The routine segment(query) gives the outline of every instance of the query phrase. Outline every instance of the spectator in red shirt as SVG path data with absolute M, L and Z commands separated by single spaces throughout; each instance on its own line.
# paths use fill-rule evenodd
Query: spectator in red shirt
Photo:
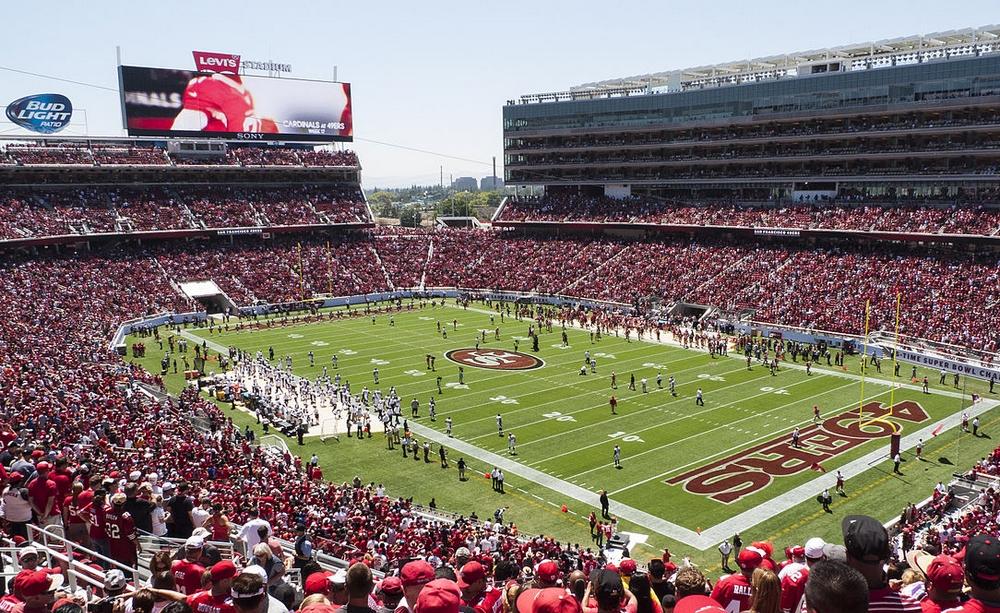
M 1000 539 L 993 535 L 982 534 L 972 537 L 966 547 L 964 560 L 965 576 L 971 589 L 972 598 L 959 607 L 949 609 L 947 613 L 1000 613 L 1000 553 Z
M 61 525 L 61 519 L 59 495 L 56 483 L 50 478 L 51 464 L 45 461 L 36 463 L 36 477 L 30 481 L 27 487 L 31 504 L 36 516 L 37 525 L 44 527 Z
M 488 577 L 485 569 L 480 562 L 472 561 L 464 565 L 459 574 L 458 585 L 462 591 L 462 598 L 466 605 L 473 608 L 478 613 L 499 613 L 502 605 L 502 594 L 500 590 L 488 584 Z
M 404 565 L 400 573 L 400 577 L 403 593 L 403 597 L 396 608 L 394 613 L 411 613 L 421 591 L 426 585 L 435 579 L 435 570 L 430 564 L 423 560 L 415 560 Z
M 722 577 L 716 584 L 711 594 L 711 598 L 721 605 L 728 611 L 732 610 L 747 611 L 750 607 L 753 591 L 750 579 L 755 569 L 761 565 L 765 556 L 763 551 L 753 546 L 749 546 L 741 550 L 737 556 L 737 563 L 741 572 Z
M 188 596 L 187 602 L 193 613 L 235 613 L 230 592 L 232 583 L 237 574 L 236 568 L 231 560 L 224 560 L 213 565 L 210 571 L 210 577 L 211 585 L 210 589 L 198 592 Z
M 66 537 L 74 542 L 89 548 L 91 545 L 86 522 L 80 514 L 81 509 L 87 507 L 93 500 L 93 490 L 85 489 L 83 483 L 77 481 L 72 484 L 72 493 L 64 498 L 62 508 L 64 525 L 66 529 Z
M 106 492 L 102 489 L 93 490 L 93 497 L 91 503 L 82 507 L 79 511 L 80 516 L 87 522 L 89 535 L 91 541 L 97 552 L 105 556 L 109 554 L 108 542 L 104 527 L 108 505 L 106 503 Z
M 176 560 L 172 563 L 171 570 L 179 592 L 188 595 L 193 595 L 201 590 L 202 578 L 205 568 L 199 563 L 204 545 L 204 537 L 196 536 L 190 536 L 185 543 L 185 556 L 183 560 Z
M 36 571 L 20 574 L 15 580 L 15 592 L 22 596 L 23 600 L 12 609 L 12 613 L 48 613 L 51 606 L 55 599 L 55 592 L 63 583 L 64 577 L 59 574 L 51 574 L 44 571 Z
M 430 582 L 421 590 L 414 607 L 415 613 L 458 613 L 462 604 L 462 597 L 460 588 L 455 582 L 448 579 L 442 578 Z M 529 613 L 526 609 L 521 613 Z
M 921 550 L 912 550 L 907 553 L 906 558 L 911 567 L 920 570 L 926 578 L 925 586 L 926 590 L 926 595 L 920 602 L 923 613 L 939 613 L 944 610 L 959 606 L 961 602 L 961 592 L 964 585 L 964 570 L 960 561 L 949 555 L 943 555 L 933 556 Z
M 122 564 L 132 567 L 137 565 L 138 554 L 141 548 L 133 519 L 125 509 L 126 495 L 120 492 L 111 497 L 111 507 L 106 511 L 104 524 L 105 534 L 108 541 L 109 557 Z

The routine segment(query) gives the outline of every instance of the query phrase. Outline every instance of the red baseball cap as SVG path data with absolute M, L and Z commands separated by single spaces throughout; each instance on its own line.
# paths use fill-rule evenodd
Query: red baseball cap
M 537 566 L 536 573 L 537 577 L 546 582 L 552 583 L 558 579 L 560 572 L 558 564 L 556 562 L 549 560 L 544 560 Z
M 760 566 L 763 561 L 763 552 L 753 547 L 748 547 L 741 550 L 737 557 L 737 563 L 740 568 L 744 570 L 752 570 Z
M 678 600 L 674 609 L 674 613 L 726 613 L 726 610 L 719 603 L 707 596 L 699 595 L 689 595 Z
M 448 579 L 436 579 L 426 584 L 421 590 L 416 602 L 413 607 L 414 613 L 459 613 L 461 602 L 461 592 L 458 584 Z
M 486 578 L 486 571 L 480 562 L 472 561 L 464 565 L 459 573 L 458 586 L 463 589 L 467 588 L 472 584 L 482 579 Z
M 581 606 L 574 597 L 563 588 L 554 588 L 531 589 L 526 590 L 519 595 L 516 601 L 516 605 L 518 613 L 581 613 Z
M 403 566 L 400 576 L 402 586 L 406 587 L 410 586 L 426 584 L 435 580 L 435 572 L 433 567 L 427 562 L 423 560 L 416 560 L 410 562 Z
M 303 588 L 306 595 L 319 594 L 324 594 L 330 591 L 332 584 L 330 580 L 331 572 L 329 571 L 312 572 L 306 579 Z
M 805 546 L 796 546 L 791 548 L 791 553 L 793 557 L 800 558 L 805 557 Z
M 726 613 L 722 606 L 707 596 L 696 595 L 698 596 L 686 596 L 677 601 L 677 606 L 674 607 L 674 613 Z
M 211 579 L 212 583 L 233 578 L 237 575 L 237 570 L 234 563 L 230 560 L 223 560 L 212 566 L 210 572 Z
M 38 596 L 47 592 L 53 592 L 63 585 L 64 577 L 60 574 L 53 574 L 43 571 L 35 571 L 28 573 L 22 573 L 23 576 L 16 577 L 21 580 L 19 588 L 22 595 L 26 597 Z
M 636 561 L 629 558 L 626 558 L 621 561 L 619 565 L 619 570 L 622 575 L 629 576 L 636 572 L 637 568 Z
M 964 584 L 964 570 L 962 565 L 958 560 L 951 556 L 945 555 L 937 555 L 928 565 L 926 573 L 927 577 L 934 587 L 951 592 L 960 592 Z
M 908 564 L 924 573 L 930 584 L 939 589 L 951 592 L 960 590 L 964 583 L 964 571 L 961 561 L 954 556 L 942 555 L 933 556 L 923 550 L 912 550 L 906 554 L 906 560 Z
M 51 470 L 52 466 L 49 462 L 42 461 L 37 463 L 35 467 L 37 471 L 44 471 Z
M 399 577 L 386 577 L 380 584 L 379 590 L 383 593 L 396 594 L 402 593 L 402 583 Z

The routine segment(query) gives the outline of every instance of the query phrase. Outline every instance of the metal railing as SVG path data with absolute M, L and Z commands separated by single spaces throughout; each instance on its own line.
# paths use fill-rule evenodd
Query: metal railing
M 50 530 L 54 527 L 43 528 L 28 523 L 29 541 L 39 549 L 39 554 L 44 555 L 48 564 L 54 567 L 53 560 L 65 570 L 68 586 L 75 591 L 82 581 L 86 588 L 101 590 L 104 586 L 104 576 L 89 565 L 77 560 L 74 554 L 81 553 L 100 564 L 103 568 L 120 570 L 128 577 L 134 577 L 138 580 L 146 580 L 149 576 L 148 569 L 144 570 L 123 564 L 92 549 L 85 547 Z

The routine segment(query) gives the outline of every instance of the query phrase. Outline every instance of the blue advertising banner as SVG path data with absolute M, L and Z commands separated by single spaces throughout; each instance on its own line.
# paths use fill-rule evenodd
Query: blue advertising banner
M 65 128 L 70 122 L 73 110 L 71 101 L 65 95 L 49 93 L 50 94 L 38 94 L 21 98 L 10 103 L 6 109 L 6 116 L 12 123 L 29 130 L 43 134 L 53 134 Z

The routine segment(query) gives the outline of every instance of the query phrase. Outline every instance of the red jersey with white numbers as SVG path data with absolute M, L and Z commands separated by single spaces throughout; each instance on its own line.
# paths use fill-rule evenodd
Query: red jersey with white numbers
M 740 573 L 736 573 L 722 578 L 717 582 L 711 594 L 711 598 L 717 602 L 729 613 L 737 613 L 750 609 L 752 590 L 750 580 Z

